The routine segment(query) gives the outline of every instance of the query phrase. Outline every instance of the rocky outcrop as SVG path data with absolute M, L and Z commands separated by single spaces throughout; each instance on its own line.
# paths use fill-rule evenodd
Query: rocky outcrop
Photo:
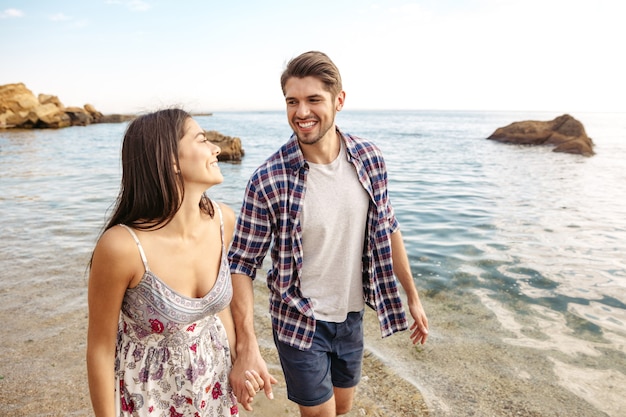
M 564 114 L 551 121 L 526 121 L 514 122 L 507 126 L 499 128 L 490 136 L 487 139 L 495 140 L 500 142 L 527 145 L 554 145 L 553 152 L 561 152 L 591 156 L 595 154 L 593 149 L 594 145 L 592 139 L 588 137 L 581 122 L 580 122 L 568 114 Z
M 218 161 L 241 161 L 241 160 L 245 153 L 242 147 L 240 138 L 227 136 L 215 131 L 205 131 L 207 139 L 220 147 L 221 151 L 218 157 Z
M 129 121 L 136 117 L 135 115 L 114 114 L 110 115 L 104 115 L 95 109 L 93 105 L 87 104 L 83 107 L 65 107 L 57 96 L 41 94 L 37 97 L 22 83 L 0 85 L 0 128 L 59 128 L 71 126 L 84 126 L 94 123 L 117 123 Z M 206 131 L 207 138 L 219 146 L 221 151 L 217 158 L 221 161 L 241 161 L 244 154 L 240 138 L 227 136 L 215 131 Z M 201 115 L 211 115 L 209 112 Z
M 83 107 L 65 107 L 57 96 L 42 94 L 36 97 L 23 83 L 0 85 L 0 128 L 59 128 L 79 125 L 83 126 L 93 123 L 101 123 L 104 119 L 104 115 L 88 103 Z

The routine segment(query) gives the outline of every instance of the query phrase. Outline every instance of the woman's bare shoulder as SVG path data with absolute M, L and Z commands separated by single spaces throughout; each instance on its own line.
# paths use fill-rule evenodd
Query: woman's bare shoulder
M 224 217 L 224 220 L 230 220 L 234 222 L 235 216 L 234 210 L 229 206 L 224 203 L 220 202 L 217 202 L 221 210 Z
M 232 238 L 232 235 L 234 230 L 236 217 L 234 211 L 227 205 L 223 203 L 218 203 L 222 213 L 226 237 L 229 243 Z
M 100 259 L 106 262 L 123 262 L 137 258 L 137 245 L 133 237 L 125 227 L 117 225 L 110 228 L 105 231 L 99 239 L 94 250 L 94 259 Z

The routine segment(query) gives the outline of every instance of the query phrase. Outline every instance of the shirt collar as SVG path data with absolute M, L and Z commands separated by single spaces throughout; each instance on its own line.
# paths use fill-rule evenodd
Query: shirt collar
M 305 167 L 306 161 L 300 148 L 296 134 L 294 132 L 285 145 L 286 159 L 287 166 L 290 166 L 293 171 L 296 172 Z M 336 131 L 346 146 L 346 151 L 348 155 L 348 159 L 352 160 L 356 159 L 357 152 L 354 139 L 349 135 L 343 133 L 336 125 Z

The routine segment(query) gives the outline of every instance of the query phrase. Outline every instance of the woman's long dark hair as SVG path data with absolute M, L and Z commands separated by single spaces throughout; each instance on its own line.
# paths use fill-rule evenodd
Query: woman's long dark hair
M 115 203 L 114 211 L 100 235 L 115 225 L 122 224 L 145 230 L 156 230 L 163 227 L 169 223 L 181 206 L 184 195 L 183 180 L 176 167 L 180 167 L 178 155 L 178 145 L 185 132 L 185 122 L 192 116 L 184 110 L 173 108 L 142 115 L 133 120 L 126 129 L 122 146 L 122 177 L 120 190 Z M 199 203 L 200 209 L 209 216 L 214 217 L 214 209 L 207 195 L 203 194 Z M 88 267 L 91 268 L 93 257 L 93 251 Z
M 184 110 L 172 108 L 140 116 L 131 122 L 126 131 L 122 147 L 122 180 L 114 211 L 106 225 L 104 231 L 118 224 L 124 224 L 140 229 L 159 229 L 170 222 L 182 204 L 184 190 L 182 177 L 178 171 L 178 145 L 185 132 L 185 121 L 192 117 Z M 215 212 L 208 197 L 204 193 L 199 204 L 201 209 L 212 217 Z

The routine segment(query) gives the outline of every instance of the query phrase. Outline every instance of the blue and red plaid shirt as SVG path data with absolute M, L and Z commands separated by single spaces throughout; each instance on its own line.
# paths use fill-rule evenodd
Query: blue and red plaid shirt
M 296 135 L 293 136 L 255 171 L 248 182 L 232 245 L 229 254 L 232 274 L 245 274 L 254 279 L 271 244 L 272 265 L 267 274 L 267 284 L 270 291 L 270 311 L 273 327 L 277 333 L 279 340 L 301 350 L 309 350 L 316 327 L 311 301 L 303 297 L 300 290 L 300 282 L 303 258 L 301 212 L 306 186 L 308 166 L 300 149 Z M 408 328 L 407 322 L 393 271 L 390 235 L 399 227 L 388 197 L 386 165 L 379 149 L 372 143 L 348 134 L 344 134 L 337 129 L 346 146 L 348 160 L 355 166 L 360 181 L 370 198 L 363 258 L 363 283 L 365 303 L 377 312 L 383 337 Z

